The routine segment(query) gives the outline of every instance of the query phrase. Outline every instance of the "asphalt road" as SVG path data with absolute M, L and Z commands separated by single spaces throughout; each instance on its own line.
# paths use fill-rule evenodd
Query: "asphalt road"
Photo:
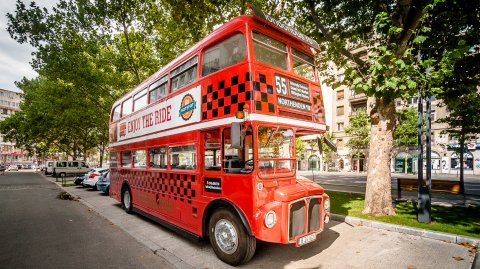
M 144 246 L 140 244 L 129 235 L 95 212 L 76 201 L 57 199 L 57 195 L 62 191 L 57 185 L 46 180 L 39 175 L 31 172 L 8 172 L 0 177 L 0 268 L 167 268 L 173 268 L 164 259 L 154 254 Z

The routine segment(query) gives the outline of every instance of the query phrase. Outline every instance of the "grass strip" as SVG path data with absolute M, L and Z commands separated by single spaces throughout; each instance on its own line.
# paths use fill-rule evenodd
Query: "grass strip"
M 361 213 L 364 207 L 364 200 L 365 198 L 363 194 L 331 191 L 326 191 L 331 200 L 331 212 L 335 214 L 350 216 L 389 223 L 430 230 L 479 238 L 480 238 L 480 207 L 476 206 L 471 206 L 467 208 L 461 207 L 451 207 L 437 206 L 433 205 L 431 211 L 432 222 L 428 224 L 417 222 L 417 204 L 413 202 L 398 202 L 395 209 L 397 215 L 391 216 L 376 217 L 369 215 L 365 215 Z

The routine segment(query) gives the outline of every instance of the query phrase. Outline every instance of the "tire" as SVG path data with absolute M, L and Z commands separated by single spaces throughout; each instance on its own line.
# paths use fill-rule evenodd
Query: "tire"
M 60 172 L 59 177 L 66 177 L 66 173 L 61 173 Z
M 130 188 L 126 186 L 122 190 L 122 206 L 126 213 L 131 214 L 132 214 L 133 210 L 132 197 L 131 193 Z
M 247 234 L 246 230 L 239 218 L 232 212 L 224 208 L 221 208 L 214 212 L 209 221 L 209 237 L 212 247 L 218 258 L 228 264 L 235 266 L 248 262 L 253 256 L 256 249 L 256 238 Z
M 105 193 L 107 195 L 109 195 L 109 187 L 107 187 Z

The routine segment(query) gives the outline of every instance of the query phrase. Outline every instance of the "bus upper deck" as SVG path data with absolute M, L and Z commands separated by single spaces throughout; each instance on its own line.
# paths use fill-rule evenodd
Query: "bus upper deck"
M 114 104 L 111 115 L 110 141 L 112 146 L 135 142 L 138 137 L 175 128 L 178 132 L 180 126 L 210 122 L 209 126 L 225 123 L 227 117 L 232 121 L 238 111 L 247 111 L 250 120 L 287 123 L 313 133 L 325 131 L 325 117 L 319 80 L 314 63 L 312 47 L 261 21 L 254 16 L 240 16 L 222 26 L 152 76 Z

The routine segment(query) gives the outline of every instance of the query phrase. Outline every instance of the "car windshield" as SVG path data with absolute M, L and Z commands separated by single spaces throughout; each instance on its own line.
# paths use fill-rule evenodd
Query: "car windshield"
M 279 175 L 292 175 L 293 173 L 294 158 L 293 153 L 293 130 L 288 128 L 266 127 L 261 126 L 258 130 L 259 150 L 258 148 L 259 162 L 259 175 L 262 177 L 267 177 Z

